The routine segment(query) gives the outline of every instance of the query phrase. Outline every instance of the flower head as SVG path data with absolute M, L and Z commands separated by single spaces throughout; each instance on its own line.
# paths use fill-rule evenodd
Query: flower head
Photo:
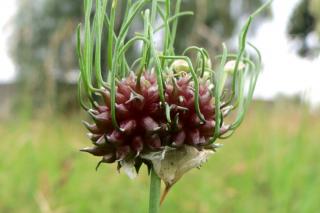
M 81 73 L 79 84 L 79 98 L 82 106 L 88 113 L 93 121 L 84 123 L 89 132 L 88 135 L 94 146 L 81 150 L 100 157 L 100 163 L 118 163 L 118 169 L 123 168 L 131 177 L 135 177 L 136 173 L 143 164 L 154 168 L 157 173 L 168 185 L 172 185 L 186 172 L 195 167 L 201 166 L 214 151 L 219 147 L 216 141 L 228 137 L 241 123 L 251 100 L 259 72 L 260 56 L 256 64 L 245 53 L 247 30 L 252 22 L 250 17 L 240 36 L 239 52 L 236 56 L 229 55 L 225 46 L 222 55 L 211 60 L 208 53 L 205 49 L 197 47 L 189 47 L 181 54 L 176 54 L 174 50 L 174 29 L 170 25 L 176 26 L 178 16 L 170 16 L 170 1 L 166 1 L 165 7 L 157 1 L 153 1 L 151 8 L 143 11 L 144 28 L 141 33 L 128 40 L 127 35 L 134 19 L 148 4 L 148 0 L 139 0 L 132 4 L 128 3 L 125 18 L 118 35 L 114 31 L 114 26 L 117 1 L 113 1 L 109 18 L 104 17 L 107 5 L 107 0 L 97 0 L 93 25 L 91 20 L 92 0 L 85 0 L 86 19 L 84 28 L 85 32 L 83 46 L 81 40 L 81 27 L 78 28 L 78 54 Z M 156 49 L 155 41 L 153 36 L 156 30 L 154 26 L 159 7 L 164 7 L 167 13 L 163 18 L 164 38 L 163 53 Z M 106 26 L 108 30 L 108 58 L 107 80 L 100 63 L 102 31 Z M 126 51 L 137 41 L 143 42 L 142 52 L 136 52 L 136 59 L 132 66 L 126 57 Z M 235 111 L 235 121 L 227 123 L 228 117 Z M 193 61 L 190 56 L 190 52 L 195 52 L 197 56 Z M 176 9 L 180 6 L 181 1 L 177 1 Z M 187 11 L 184 15 L 191 15 Z M 108 27 L 103 24 L 107 21 Z

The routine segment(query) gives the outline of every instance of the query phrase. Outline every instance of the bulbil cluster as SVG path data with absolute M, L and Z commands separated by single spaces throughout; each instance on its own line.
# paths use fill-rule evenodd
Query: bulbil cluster
M 199 86 L 199 105 L 203 120 L 197 115 L 195 107 L 195 98 L 194 83 L 189 74 L 182 76 L 168 78 L 165 83 L 165 103 L 161 102 L 159 95 L 156 77 L 155 73 L 146 73 L 142 76 L 140 81 L 137 81 L 137 76 L 131 73 L 128 77 L 117 83 L 116 96 L 116 117 L 119 124 L 119 129 L 112 124 L 110 98 L 110 92 L 106 89 L 101 93 L 104 101 L 88 111 L 93 120 L 93 124 L 83 122 L 90 132 L 88 135 L 95 146 L 81 150 L 103 158 L 100 163 L 111 163 L 123 161 L 133 161 L 137 169 L 143 161 L 141 155 L 163 150 L 166 147 L 178 148 L 186 145 L 193 146 L 200 150 L 207 146 L 214 135 L 215 125 L 215 119 L 214 100 L 209 81 L 205 82 Z M 226 131 L 228 127 L 223 127 L 220 131 Z

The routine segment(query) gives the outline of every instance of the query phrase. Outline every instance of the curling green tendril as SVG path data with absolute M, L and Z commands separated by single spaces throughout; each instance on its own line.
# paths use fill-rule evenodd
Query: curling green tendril
M 261 56 L 257 48 L 247 42 L 247 34 L 254 18 L 262 11 L 271 4 L 272 0 L 269 1 L 250 16 L 242 30 L 239 39 L 239 48 L 237 54 L 230 54 L 223 43 L 223 54 L 214 58 L 220 62 L 216 68 L 211 66 L 211 62 L 208 52 L 203 48 L 195 46 L 188 47 L 180 56 L 174 48 L 179 17 L 193 15 L 191 11 L 180 11 L 182 0 L 171 1 L 167 0 L 149 0 L 125 1 L 126 5 L 123 21 L 118 34 L 116 30 L 116 24 L 118 0 L 84 0 L 84 10 L 85 14 L 84 27 L 79 25 L 77 29 L 77 54 L 79 61 L 79 66 L 81 74 L 79 78 L 78 96 L 81 106 L 88 111 L 94 103 L 93 95 L 106 89 L 110 91 L 111 113 L 112 123 L 117 129 L 121 130 L 117 122 L 116 113 L 116 83 L 130 74 L 132 71 L 136 72 L 138 86 L 140 85 L 143 72 L 150 72 L 154 70 L 156 75 L 160 100 L 165 110 L 168 123 L 171 123 L 170 112 L 170 107 L 165 100 L 165 76 L 171 76 L 171 64 L 176 60 L 184 60 L 188 65 L 194 86 L 195 106 L 196 113 L 202 122 L 206 122 L 200 108 L 200 97 L 199 90 L 200 84 L 208 80 L 213 87 L 211 92 L 214 98 L 215 112 L 215 124 L 214 136 L 210 143 L 214 143 L 216 139 L 228 137 L 232 134 L 225 135 L 221 130 L 224 114 L 233 112 L 237 109 L 235 119 L 228 128 L 231 134 L 242 122 L 250 104 L 261 68 Z M 130 64 L 127 59 L 126 53 L 142 42 L 141 52 Z M 136 32 L 131 39 L 127 39 L 132 32 L 131 28 L 132 24 L 137 18 L 144 23 L 142 32 Z M 163 33 L 163 43 L 162 50 L 157 49 L 155 33 Z M 235 60 L 235 65 L 231 74 L 225 73 L 225 65 L 230 60 Z M 101 55 L 102 47 L 106 47 L 106 54 L 107 67 L 101 67 Z M 251 47 L 256 56 L 252 56 L 246 52 L 247 45 Z M 188 55 L 194 51 L 197 55 L 195 63 Z M 231 77 L 231 87 L 224 83 L 227 77 Z M 92 16 L 93 2 L 96 6 L 94 16 Z M 245 68 L 241 68 L 241 64 L 245 64 Z M 231 95 L 226 95 L 229 90 Z M 109 16 L 106 11 L 110 11 Z M 103 36 L 108 37 L 103 40 Z

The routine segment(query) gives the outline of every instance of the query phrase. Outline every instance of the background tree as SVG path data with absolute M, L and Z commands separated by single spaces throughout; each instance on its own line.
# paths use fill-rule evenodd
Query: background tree
M 296 7 L 291 16 L 288 26 L 288 33 L 291 38 L 298 41 L 299 46 L 298 49 L 298 54 L 305 57 L 308 56 L 312 56 L 318 53 L 320 49 L 319 41 L 311 43 L 308 41 L 309 36 L 313 36 L 317 35 L 319 40 L 320 32 L 320 0 L 302 0 Z
M 309 5 L 310 12 L 314 18 L 315 20 L 315 29 L 318 36 L 320 37 L 320 0 L 310 0 L 310 7 Z
M 74 34 L 76 26 L 80 19 L 82 12 L 82 0 L 70 0 L 66 1 L 56 0 L 22 0 L 18 2 L 18 10 L 14 22 L 15 26 L 14 37 L 12 41 L 12 54 L 19 74 L 18 77 L 21 94 L 22 102 L 25 104 L 29 103 L 31 109 L 40 108 L 52 109 L 55 105 L 57 90 L 56 92 L 58 80 L 67 75 L 71 70 L 76 69 L 76 65 L 77 61 L 74 55 L 74 47 L 75 45 Z

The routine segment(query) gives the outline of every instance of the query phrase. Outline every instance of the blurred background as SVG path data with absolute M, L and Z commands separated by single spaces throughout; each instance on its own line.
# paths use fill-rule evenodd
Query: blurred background
M 1 137 L 0 150 L 0 212 L 147 212 L 149 178 L 145 169 L 135 181 L 130 180 L 123 174 L 117 174 L 115 166 L 102 166 L 98 173 L 94 169 L 97 159 L 78 152 L 79 148 L 90 145 L 80 121 L 86 117 L 79 107 L 76 96 L 76 84 L 79 71 L 75 54 L 75 29 L 78 23 L 83 20 L 83 0 L 17 0 L 1 2 L 0 13 L 0 133 Z M 254 21 L 249 40 L 259 48 L 263 57 L 263 72 L 258 83 L 254 101 L 244 123 L 231 139 L 224 142 L 224 146 L 201 169 L 190 172 L 173 188 L 162 208 L 163 212 L 316 212 L 320 211 L 320 158 L 318 152 L 320 148 L 320 57 L 320 0 L 275 0 L 271 8 Z M 232 51 L 237 49 L 237 35 L 249 14 L 261 5 L 265 0 L 183 0 L 183 9 L 195 11 L 195 17 L 185 17 L 180 20 L 176 46 L 178 51 L 191 44 L 207 47 L 213 56 L 221 51 L 221 43 L 226 42 Z M 126 0 L 120 2 L 119 13 L 116 25 L 119 27 Z

